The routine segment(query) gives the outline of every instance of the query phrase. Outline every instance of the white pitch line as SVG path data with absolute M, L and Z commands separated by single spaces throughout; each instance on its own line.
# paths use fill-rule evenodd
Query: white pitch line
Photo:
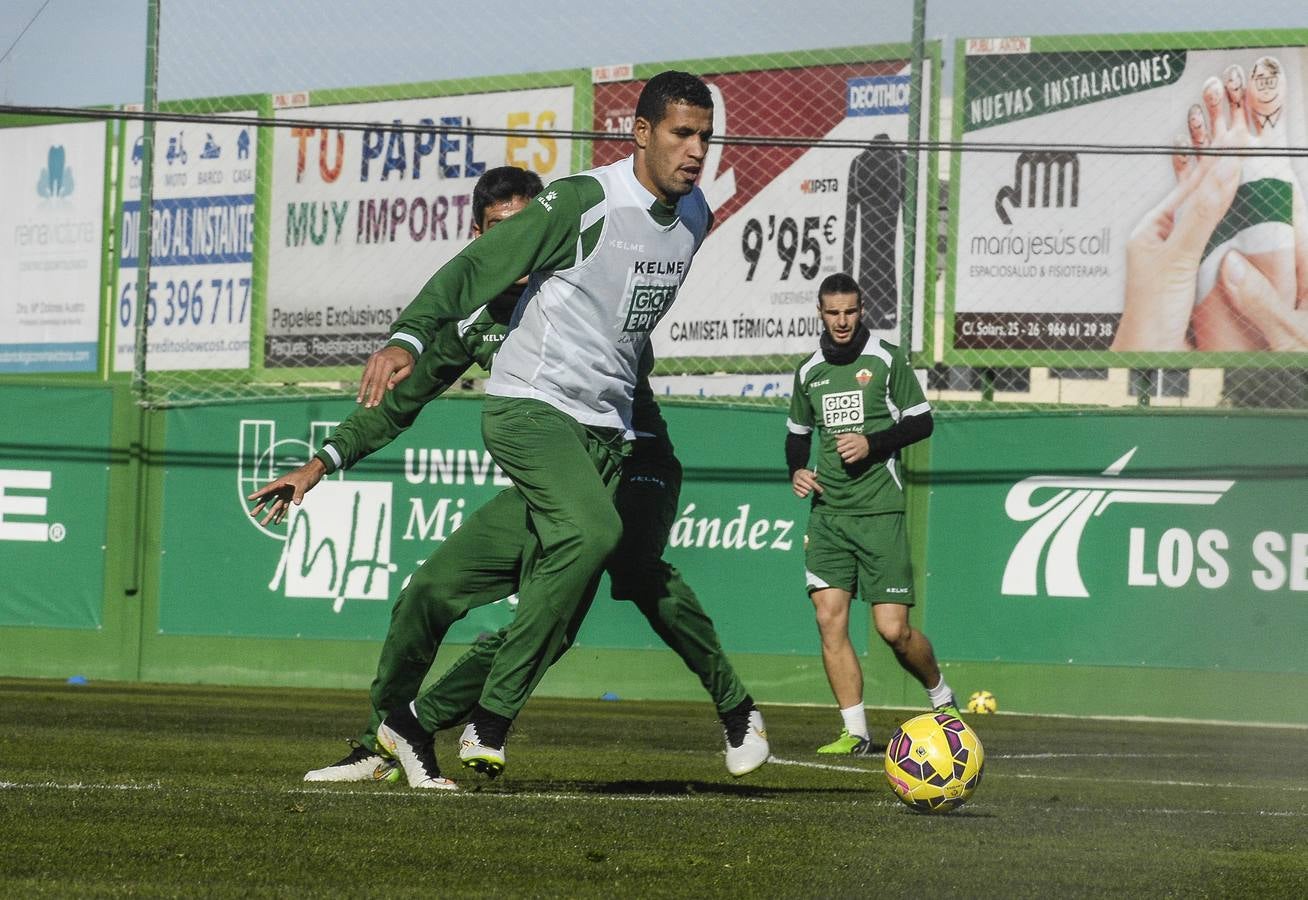
M 1031 718 L 1045 718 L 1130 723 L 1212 726 L 1223 728 L 1245 728 L 1303 730 L 1308 730 L 1308 724 L 1301 723 L 1253 721 L 1236 721 L 1194 718 L 1176 718 L 1156 716 L 1132 715 L 1119 716 L 1103 715 L 1078 715 L 1058 713 L 1041 713 L 1001 712 L 997 715 L 1005 716 L 1010 715 Z
M 1291 785 L 1258 785 L 1158 779 L 1131 779 L 1111 778 L 1112 783 L 1173 787 L 1195 787 L 1209 789 L 1230 789 L 1250 791 L 1307 792 L 1308 787 Z M 1039 780 L 1105 782 L 1105 777 L 1068 776 L 1022 773 L 996 772 L 992 774 L 987 772 L 987 777 L 1032 779 Z
M 301 795 L 366 797 L 394 800 L 422 799 L 435 796 L 448 797 L 507 799 L 531 799 L 557 801 L 609 801 L 695 802 L 706 798 L 696 795 L 595 794 L 526 792 L 500 793 L 472 790 L 446 791 L 411 791 L 310 788 L 285 789 L 284 794 Z M 161 783 L 141 784 L 100 784 L 41 782 L 25 783 L 0 781 L 0 789 L 19 790 L 139 791 L 162 791 L 175 790 L 187 792 L 195 789 L 181 786 L 166 789 Z M 774 797 L 742 797 L 719 795 L 718 799 L 731 802 L 754 803 L 767 803 L 780 802 Z M 223 793 L 251 796 L 264 796 L 267 792 L 251 789 L 223 790 Z
M 1112 759 L 1153 759 L 1176 758 L 1199 758 L 1200 754 L 1150 754 L 1128 753 L 1102 753 L 1047 753 L 1025 754 L 987 754 L 986 759 L 1023 760 L 1085 758 Z M 797 760 L 789 760 L 771 756 L 768 763 L 805 767 L 822 770 L 854 772 L 876 771 L 877 769 L 826 764 Z M 884 760 L 884 753 L 868 754 L 867 759 Z
M 1000 710 L 995 713 L 984 714 L 964 712 L 969 720 L 975 718 L 984 720 L 991 717 L 1018 718 L 1047 718 L 1115 722 L 1216 726 L 1224 728 L 1252 728 L 1308 730 L 1308 723 L 1251 721 L 1136 715 L 1078 715 L 1062 713 Z M 927 712 L 921 707 L 868 705 L 866 709 L 884 712 L 900 713 L 909 717 Z M 830 701 L 814 703 L 808 702 L 768 702 L 765 706 L 830 710 Z
M 772 755 L 768 760 L 769 764 L 788 766 L 796 766 L 820 770 L 869 774 L 874 774 L 880 770 L 876 768 L 869 768 L 816 763 L 804 761 L 783 759 Z
M 98 784 L 45 782 L 31 783 L 9 782 L 0 782 L 0 789 L 15 790 L 49 789 L 56 790 L 92 790 L 145 791 L 164 790 L 160 783 L 141 784 Z
M 999 759 L 1016 760 L 1039 759 L 1099 758 L 1106 759 L 1160 759 L 1203 758 L 1204 754 L 1184 753 L 1157 754 L 1153 753 L 1113 753 L 1109 752 L 1087 753 L 1048 753 L 1014 754 L 987 754 L 986 759 Z
M 1129 811 L 1142 814 L 1171 816 L 1182 815 L 1271 817 L 1269 818 L 1308 818 L 1308 813 L 1295 811 L 1261 810 L 1231 810 L 1164 808 L 1141 808 Z M 1064 806 L 1056 807 L 1047 806 L 1039 808 L 1044 812 L 1079 813 L 1102 813 L 1121 814 L 1123 810 L 1098 807 L 1074 806 Z M 969 802 L 968 810 L 975 808 L 976 804 Z
M 299 789 L 288 789 L 283 793 L 295 795 L 368 797 L 395 800 L 422 799 L 429 797 L 454 800 L 461 798 L 472 799 L 572 801 L 666 802 L 679 803 L 699 802 L 710 799 L 726 802 L 747 803 L 773 803 L 784 802 L 779 798 L 696 794 L 688 795 L 513 792 L 490 792 L 475 790 L 417 790 L 400 792 L 346 789 L 303 788 Z
M 1113 783 L 1173 787 L 1195 787 L 1211 789 L 1231 789 L 1251 791 L 1268 790 L 1291 792 L 1308 792 L 1308 787 L 1289 785 L 1257 785 L 1157 779 L 1130 779 L 1112 778 Z M 797 760 L 788 760 L 772 756 L 768 763 L 789 766 L 797 766 L 814 769 L 865 774 L 878 774 L 880 767 L 841 766 Z M 1039 780 L 1104 782 L 1104 777 L 1077 776 L 987 771 L 986 778 L 1015 778 Z M 1156 758 L 1148 754 L 1083 754 L 1087 756 L 1107 758 Z M 1011 757 L 997 756 L 986 759 L 1013 759 L 1032 758 L 1026 755 L 1015 755 Z M 1064 756 L 1074 756 L 1078 754 L 1067 754 Z

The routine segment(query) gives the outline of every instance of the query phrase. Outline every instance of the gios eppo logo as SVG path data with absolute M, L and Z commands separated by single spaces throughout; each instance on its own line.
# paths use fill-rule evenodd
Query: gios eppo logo
M 861 425 L 864 421 L 863 391 L 859 390 L 824 394 L 821 399 L 821 411 L 824 428 L 832 428 L 853 425 Z
M 1079 566 L 1080 543 L 1089 522 L 1114 504 L 1179 505 L 1215 505 L 1233 485 L 1235 481 L 1122 477 L 1122 473 L 1138 448 L 1133 448 L 1096 477 L 1032 476 L 1012 486 L 1005 500 L 1005 513 L 1014 521 L 1032 523 L 1014 547 L 1004 571 L 1001 594 L 1013 596 L 1034 596 L 1040 594 L 1040 562 L 1044 559 L 1044 592 L 1048 597 L 1089 597 Z
M 676 284 L 637 284 L 632 287 L 630 303 L 623 328 L 623 332 L 646 332 L 651 331 L 676 299 L 678 289 Z
M 390 592 L 389 576 L 398 568 L 391 560 L 392 484 L 386 481 L 348 482 L 338 477 L 325 479 L 305 495 L 302 505 L 293 506 L 282 525 L 264 526 L 249 516 L 245 497 L 254 490 L 306 463 L 337 422 L 311 422 L 308 439 L 278 438 L 275 420 L 243 419 L 240 425 L 237 483 L 238 499 L 248 521 L 268 538 L 282 542 L 281 551 L 269 583 L 270 591 L 283 591 L 286 598 L 331 599 L 333 612 L 340 612 L 346 600 L 389 600 Z

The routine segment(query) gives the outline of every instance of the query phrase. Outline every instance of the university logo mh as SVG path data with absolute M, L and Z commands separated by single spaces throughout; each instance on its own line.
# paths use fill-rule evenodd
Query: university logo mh
M 337 422 L 311 422 L 308 441 L 295 437 L 279 437 L 274 420 L 244 419 L 240 424 L 237 479 L 237 498 L 248 522 L 265 535 L 282 542 L 282 550 L 268 587 L 271 592 L 282 590 L 287 598 L 318 598 L 331 600 L 333 612 L 340 612 L 346 600 L 389 600 L 389 575 L 397 570 L 391 559 L 392 484 L 387 481 L 344 481 L 340 475 L 325 479 L 305 496 L 302 505 L 292 506 L 284 524 L 264 526 L 249 516 L 245 496 L 260 486 L 305 464 Z
M 1032 523 L 1015 546 L 1004 571 L 1001 593 L 1005 595 L 1038 596 L 1040 563 L 1043 556 L 1045 593 L 1049 597 L 1089 597 L 1079 569 L 1079 549 L 1082 536 L 1091 518 L 1098 516 L 1113 504 L 1126 503 L 1156 505 L 1215 505 L 1235 482 L 1228 480 L 1209 480 L 1126 478 L 1120 475 L 1138 448 L 1133 448 L 1104 471 L 1101 477 L 1032 476 L 1015 484 L 1006 496 L 1005 511 L 1013 521 Z

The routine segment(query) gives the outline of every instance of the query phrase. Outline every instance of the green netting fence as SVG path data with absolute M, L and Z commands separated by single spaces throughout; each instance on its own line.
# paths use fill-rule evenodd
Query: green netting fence
M 802 16 L 776 2 L 701 11 L 692 22 L 667 21 L 680 8 L 624 10 L 621 22 L 591 6 L 491 4 L 477 21 L 418 3 L 362 17 L 346 5 L 233 3 L 217 10 L 190 0 L 142 2 L 142 45 L 118 48 L 142 70 L 136 93 L 113 99 L 80 82 L 43 94 L 24 83 L 23 55 L 41 33 L 43 5 L 0 63 L 0 158 L 7 160 L 0 300 L 0 379 L 129 380 L 146 407 L 350 393 L 364 361 L 426 278 L 470 240 L 472 184 L 490 166 L 531 168 L 546 181 L 627 155 L 636 97 L 646 78 L 669 67 L 702 74 L 715 97 L 715 143 L 700 181 L 717 221 L 675 303 L 653 332 L 662 394 L 779 402 L 789 393 L 791 371 L 817 347 L 816 287 L 828 273 L 849 271 L 863 288 L 866 323 L 879 338 L 909 346 L 930 395 L 943 409 L 1157 406 L 1303 409 L 1308 403 L 1308 219 L 1301 186 L 1308 175 L 1308 36 L 1287 0 L 1236 10 L 1098 4 L 1095 17 L 1011 1 L 964 12 L 949 4 L 879 3 L 868 21 L 821 3 Z

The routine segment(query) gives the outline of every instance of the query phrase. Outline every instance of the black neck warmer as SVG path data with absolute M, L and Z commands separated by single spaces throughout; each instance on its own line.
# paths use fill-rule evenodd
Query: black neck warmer
M 844 345 L 839 345 L 835 343 L 829 332 L 824 331 L 819 342 L 821 351 L 826 362 L 833 365 L 845 365 L 857 359 L 862 353 L 870 337 L 870 332 L 860 320 L 850 342 Z

